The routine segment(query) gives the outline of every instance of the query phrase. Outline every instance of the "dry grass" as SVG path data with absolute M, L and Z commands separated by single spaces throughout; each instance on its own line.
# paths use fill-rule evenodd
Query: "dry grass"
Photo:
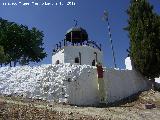
M 44 107 L 48 103 L 46 103 L 42 101 L 36 102 L 38 101 L 26 102 L 26 100 L 22 101 L 22 99 L 19 99 L 15 98 L 15 99 L 17 100 L 12 103 L 9 103 L 9 97 L 6 97 L 6 101 L 8 102 L 5 102 L 4 96 L 3 99 L 0 99 L 0 120 L 71 120 L 76 119 L 74 118 L 81 120 L 79 119 L 88 120 L 92 120 L 96 119 L 91 116 L 83 115 L 80 114 L 75 112 L 76 113 L 70 112 L 63 112 L 52 109 L 55 107 L 52 105 Z M 42 103 L 43 103 L 43 105 L 39 105 Z M 13 96 L 12 100 L 14 99 L 14 97 Z M 58 106 L 62 106 L 64 105 L 60 105 Z M 57 103 L 56 107 L 58 105 Z
M 4 96 L 0 95 L 0 120 L 121 120 L 125 119 L 130 120 L 148 119 L 148 120 L 152 119 L 159 120 L 160 116 L 160 93 L 155 91 L 149 90 L 151 91 L 147 91 L 140 93 L 136 94 L 130 97 L 115 104 L 112 104 L 112 106 L 94 107 L 79 107 L 67 105 L 63 105 L 61 104 L 48 102 L 39 100 L 25 99 L 21 97 Z M 156 105 L 156 109 L 146 109 L 145 110 L 144 105 L 148 103 L 152 103 Z

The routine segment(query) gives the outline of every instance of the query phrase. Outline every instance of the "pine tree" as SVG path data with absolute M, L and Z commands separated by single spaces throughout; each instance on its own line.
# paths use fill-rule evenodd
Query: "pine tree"
M 149 4 L 150 3 L 146 0 L 131 0 L 129 9 L 127 10 L 128 16 L 129 14 L 128 27 L 126 27 L 126 29 L 129 33 L 130 43 L 130 48 L 129 52 L 131 59 L 133 63 L 134 68 L 138 70 L 141 74 L 148 78 L 152 80 L 154 80 L 155 77 L 159 77 L 160 75 L 160 29 L 160 18 L 153 10 L 153 6 Z

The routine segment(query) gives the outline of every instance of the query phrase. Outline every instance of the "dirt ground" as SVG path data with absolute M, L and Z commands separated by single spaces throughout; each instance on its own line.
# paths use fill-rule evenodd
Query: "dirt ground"
M 0 99 L 0 120 L 62 120 L 66 119 L 71 120 L 120 120 L 159 120 L 160 118 L 160 92 L 159 92 L 151 90 L 149 91 L 141 92 L 117 103 L 112 104 L 105 106 L 107 105 L 102 105 L 95 107 L 82 107 L 67 105 L 60 104 L 43 101 L 38 100 L 24 99 L 20 97 L 2 96 L 1 94 Z

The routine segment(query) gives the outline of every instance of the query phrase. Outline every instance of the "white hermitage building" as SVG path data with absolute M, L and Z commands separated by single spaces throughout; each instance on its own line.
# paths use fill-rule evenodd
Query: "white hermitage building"
M 101 46 L 95 42 L 88 39 L 88 34 L 83 28 L 74 26 L 66 32 L 65 39 L 57 44 L 55 49 L 53 49 L 52 62 L 53 65 L 45 65 L 32 67 L 28 66 L 16 67 L 0 67 L 0 94 L 9 95 L 22 96 L 27 98 L 40 99 L 49 101 L 53 101 L 64 102 L 68 104 L 77 105 L 97 105 L 102 102 L 106 104 L 121 100 L 141 91 L 148 89 L 148 83 L 143 76 L 136 71 L 132 67 L 130 58 L 127 58 L 125 62 L 126 64 L 126 70 L 112 69 L 100 66 L 94 67 L 97 63 L 102 63 L 102 55 Z M 64 63 L 71 63 L 69 64 L 62 64 Z M 54 65 L 59 64 L 61 65 Z M 71 65 L 76 64 L 78 65 Z
M 76 27 L 76 26 L 68 30 L 65 36 L 65 39 L 60 42 L 57 44 L 56 45 L 56 49 L 53 49 L 52 62 L 52 64 L 70 63 L 72 64 L 85 65 L 83 64 L 95 66 L 97 62 L 101 63 L 102 65 L 102 57 L 101 44 L 98 45 L 97 43 L 88 39 L 88 35 L 85 29 L 84 29 L 80 27 Z

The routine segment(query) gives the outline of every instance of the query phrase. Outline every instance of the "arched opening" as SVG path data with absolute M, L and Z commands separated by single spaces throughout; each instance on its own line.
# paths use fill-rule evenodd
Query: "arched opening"
M 61 62 L 58 60 L 57 59 L 56 64 L 59 64 Z
M 98 53 L 94 52 L 95 62 L 99 61 L 97 59 L 97 54 Z
M 77 56 L 75 59 L 75 63 L 79 63 L 79 58 Z
M 96 61 L 94 59 L 92 62 L 92 66 L 95 66 L 96 65 Z

